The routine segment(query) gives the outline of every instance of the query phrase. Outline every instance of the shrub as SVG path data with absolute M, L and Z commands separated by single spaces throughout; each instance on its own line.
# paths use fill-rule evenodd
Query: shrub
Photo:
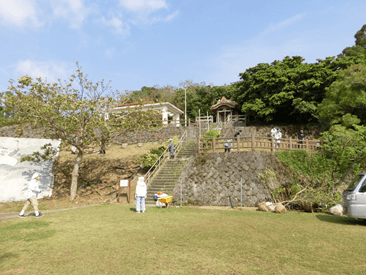
M 212 139 L 214 137 L 216 138 L 220 136 L 220 131 L 218 130 L 210 130 L 206 132 L 203 136 L 203 138 L 208 138 Z M 208 140 L 203 140 L 203 147 L 205 148 L 210 145 L 211 142 Z
M 218 137 L 220 136 L 220 131 L 218 130 L 210 130 L 206 132 L 203 137 L 205 138 L 209 138 Z
M 338 162 L 334 161 L 334 156 L 330 156 L 328 150 L 315 152 L 300 150 L 292 150 L 288 151 L 276 152 L 276 154 L 281 161 L 291 168 L 293 176 L 292 175 L 292 180 L 282 185 L 272 193 L 276 196 L 280 195 L 286 197 L 290 200 L 294 199 L 297 193 L 299 193 L 296 198 L 296 204 L 301 205 L 311 205 L 326 206 L 328 207 L 341 202 L 342 180 L 346 176 L 350 177 L 357 173 L 361 170 L 355 164 L 353 171 L 349 173 L 344 169 L 340 171 Z M 303 190 L 300 194 L 299 192 Z
M 161 146 L 157 148 L 154 148 L 150 149 L 150 154 L 155 154 L 159 156 L 165 151 L 166 147 L 167 146 Z
M 155 154 L 151 153 L 150 153 L 143 155 L 141 158 L 141 162 L 145 168 L 149 168 L 153 166 L 154 164 L 158 159 L 160 155 Z

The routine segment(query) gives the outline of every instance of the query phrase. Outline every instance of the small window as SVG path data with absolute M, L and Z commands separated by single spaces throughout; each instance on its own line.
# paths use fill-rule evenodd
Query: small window
M 346 190 L 349 191 L 353 191 L 356 187 L 360 181 L 361 181 L 364 176 L 365 175 L 360 174 L 356 176 L 351 182 Z
M 366 191 L 366 180 L 365 180 L 362 185 L 360 189 L 359 190 L 360 193 L 365 193 Z

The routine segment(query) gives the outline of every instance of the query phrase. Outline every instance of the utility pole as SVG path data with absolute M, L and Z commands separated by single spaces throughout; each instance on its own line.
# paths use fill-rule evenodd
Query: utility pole
M 185 84 L 183 85 L 185 92 L 185 127 L 187 127 L 187 110 L 186 95 L 186 91 L 187 85 Z

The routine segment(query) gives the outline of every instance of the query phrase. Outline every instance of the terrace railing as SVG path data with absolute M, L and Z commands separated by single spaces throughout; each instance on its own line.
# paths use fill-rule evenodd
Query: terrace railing
M 233 138 L 231 143 L 229 143 L 229 149 L 233 149 L 237 152 L 244 151 L 268 151 L 273 153 L 276 151 L 280 151 L 297 149 L 306 150 L 320 150 L 321 143 L 319 141 L 307 140 L 302 140 L 287 138 L 276 139 L 268 137 L 262 137 L 253 135 L 251 136 L 240 136 Z M 226 144 L 229 138 L 198 138 L 198 153 L 205 152 L 210 153 L 225 152 L 225 142 Z

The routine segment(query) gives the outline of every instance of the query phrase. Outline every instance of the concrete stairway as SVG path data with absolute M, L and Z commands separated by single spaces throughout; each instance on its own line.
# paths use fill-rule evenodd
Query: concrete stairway
M 188 139 L 184 141 L 181 149 L 178 153 L 176 157 L 176 158 L 180 159 L 184 159 L 188 158 L 193 154 L 197 153 L 198 148 L 197 141 L 196 139 Z
M 173 191 L 176 184 L 181 174 L 184 169 L 189 157 L 193 154 L 197 152 L 197 141 L 192 139 L 193 140 L 185 140 L 182 147 L 180 151 L 174 159 L 169 159 L 165 162 L 163 166 L 153 178 L 150 185 L 148 186 L 146 202 L 147 205 L 155 204 L 154 195 L 158 192 L 163 192 L 169 195 L 173 195 Z
M 169 195 L 172 195 L 175 186 L 187 162 L 187 159 L 181 159 L 175 158 L 177 159 L 170 159 L 165 162 L 163 166 L 154 177 L 151 183 L 148 187 L 147 193 L 146 204 L 155 204 L 154 196 L 158 191 L 163 192 Z

